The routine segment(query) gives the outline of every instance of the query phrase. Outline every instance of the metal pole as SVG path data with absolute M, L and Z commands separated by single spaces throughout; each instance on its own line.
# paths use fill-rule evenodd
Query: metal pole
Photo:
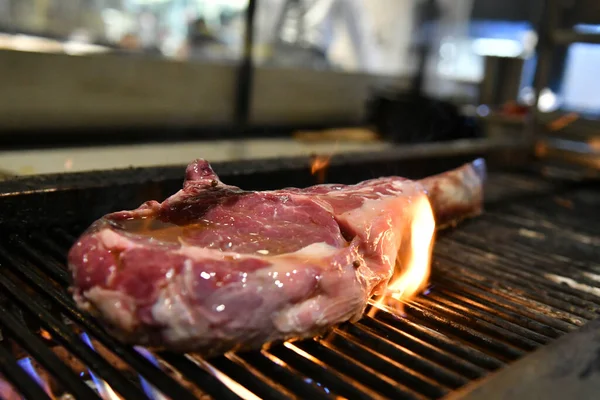
M 437 36 L 433 33 L 435 23 L 439 21 L 439 8 L 436 0 L 427 0 L 421 7 L 421 15 L 419 15 L 419 22 L 422 26 L 430 22 L 429 31 L 425 30 L 425 34 L 421 36 L 416 50 L 417 54 L 417 70 L 411 85 L 411 90 L 412 94 L 418 96 L 422 95 L 425 80 L 428 57 L 431 52 L 433 39 Z
M 243 53 L 241 63 L 238 70 L 237 85 L 237 92 L 235 100 L 234 119 L 235 124 L 239 129 L 243 129 L 248 122 L 249 117 L 252 89 L 253 67 L 253 59 L 252 55 L 254 40 L 254 20 L 257 3 L 257 0 L 249 0 L 246 15 Z
M 543 128 L 540 123 L 538 116 L 538 109 L 540 93 L 548 84 L 552 65 L 553 52 L 555 47 L 553 41 L 553 33 L 558 29 L 559 5 L 556 0 L 545 0 L 544 7 L 538 30 L 537 59 L 535 75 L 533 83 L 536 99 L 530 111 L 530 120 L 527 138 L 534 144 L 537 138 L 543 134 Z
M 538 31 L 539 38 L 537 48 L 537 65 L 533 85 L 536 92 L 536 98 L 539 100 L 540 91 L 547 86 L 550 74 L 551 64 L 554 47 L 553 36 L 558 27 L 558 16 L 559 6 L 555 0 L 546 0 L 541 20 Z

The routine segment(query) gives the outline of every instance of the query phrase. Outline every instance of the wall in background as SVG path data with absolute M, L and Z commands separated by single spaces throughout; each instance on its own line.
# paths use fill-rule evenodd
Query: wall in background
M 236 80 L 236 66 L 227 64 L 208 64 L 196 62 L 182 62 L 144 57 L 103 55 L 97 56 L 77 56 L 9 51 L 0 51 L 0 75 L 3 81 L 0 99 L 0 129 L 24 129 L 56 127 L 181 125 L 226 125 L 232 122 Z M 260 68 L 256 73 L 251 120 L 256 123 L 308 123 L 345 120 L 359 123 L 363 116 L 365 103 L 375 87 L 394 85 L 401 88 L 406 86 L 407 78 L 323 71 Z

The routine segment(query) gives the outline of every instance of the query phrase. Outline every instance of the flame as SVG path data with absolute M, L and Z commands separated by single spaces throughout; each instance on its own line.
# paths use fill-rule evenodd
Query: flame
M 217 379 L 230 390 L 234 393 L 239 397 L 243 399 L 250 400 L 260 400 L 260 398 L 254 394 L 249 390 L 209 363 L 203 359 L 195 355 L 189 354 L 184 355 L 186 358 L 212 375 Z
M 373 307 L 369 313 L 372 318 L 378 309 L 386 309 L 402 315 L 402 305 L 401 300 L 407 300 L 413 297 L 426 287 L 430 273 L 431 261 L 435 230 L 435 222 L 432 209 L 428 197 L 424 195 L 414 202 L 413 217 L 410 225 L 408 243 L 401 245 L 394 274 L 390 280 L 384 295 L 372 303 Z M 400 271 L 398 267 L 403 267 Z
M 538 142 L 535 144 L 535 148 L 534 151 L 536 156 L 538 157 L 542 157 L 546 156 L 548 152 L 548 148 L 546 144 L 542 142 Z
M 40 332 L 39 332 L 42 337 L 47 340 L 52 340 L 52 337 L 50 333 L 44 329 L 40 329 Z
M 49 383 L 44 380 L 37 371 L 33 364 L 33 363 L 30 357 L 26 357 L 19 360 L 18 363 L 23 370 L 46 392 L 48 396 L 51 400 L 55 400 L 56 398 L 51 391 Z
M 311 175 L 317 175 L 318 183 L 324 183 L 325 179 L 325 174 L 328 166 L 329 166 L 332 155 L 324 156 L 314 155 L 311 164 Z
M 588 142 L 588 144 L 591 149 L 595 151 L 600 151 L 600 139 L 598 138 L 591 138 Z
M 330 164 L 331 159 L 338 149 L 339 141 L 336 141 L 334 145 L 332 150 L 329 155 L 321 155 L 313 154 L 311 158 L 311 174 L 317 176 L 318 183 L 321 184 L 325 182 L 326 171 Z
M 552 131 L 557 131 L 562 129 L 579 119 L 579 114 L 572 112 L 555 119 L 547 125 L 548 129 Z
M 163 395 L 153 386 L 145 379 L 139 374 L 139 379 L 145 394 L 152 400 L 167 400 L 168 398 Z M 140 354 L 148 360 L 155 366 L 160 369 L 160 364 L 154 355 L 149 351 L 144 348 L 135 345 L 134 349 Z
M 121 400 L 121 397 L 117 395 L 109 384 L 105 381 L 96 375 L 92 370 L 88 368 L 88 372 L 100 396 L 104 400 Z M 90 338 L 84 331 L 80 336 L 80 337 L 88 347 L 94 351 L 96 350 Z
M 311 164 L 311 174 L 314 174 L 313 175 L 317 172 L 328 167 L 331 157 L 332 156 L 315 156 Z

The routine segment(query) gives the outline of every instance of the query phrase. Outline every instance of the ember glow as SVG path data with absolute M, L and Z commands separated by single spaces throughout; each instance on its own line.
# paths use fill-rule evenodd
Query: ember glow
M 389 283 L 385 294 L 372 303 L 373 307 L 368 316 L 374 316 L 378 309 L 385 309 L 401 315 L 403 310 L 401 301 L 411 299 L 426 287 L 430 275 L 431 259 L 433 247 L 435 230 L 435 222 L 431 206 L 427 197 L 422 195 L 413 204 L 413 217 L 409 229 L 409 235 L 405 242 L 401 245 L 394 274 Z
M 579 119 L 579 114 L 573 112 L 562 116 L 554 120 L 547 125 L 548 129 L 552 131 L 558 131 L 564 128 Z
M 318 182 L 321 184 L 325 182 L 325 176 L 328 165 L 329 166 L 332 155 L 326 156 L 321 156 L 317 155 L 313 157 L 311 164 L 311 174 L 317 176 Z
M 43 329 L 40 329 L 40 336 L 47 340 L 52 340 L 52 338 L 51 334 L 47 331 Z

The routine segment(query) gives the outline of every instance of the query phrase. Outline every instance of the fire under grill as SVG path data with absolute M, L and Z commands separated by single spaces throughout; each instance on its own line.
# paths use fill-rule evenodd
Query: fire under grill
M 77 309 L 67 290 L 70 278 L 64 262 L 67 250 L 88 223 L 105 211 L 101 206 L 104 197 L 90 195 L 94 190 L 121 191 L 106 208 L 117 209 L 137 205 L 141 199 L 121 192 L 135 190 L 146 200 L 149 193 L 165 197 L 182 178 L 162 176 L 152 183 L 115 184 L 105 181 L 93 188 L 48 189 L 46 180 L 35 193 L 6 195 L 2 206 L 18 221 L 4 219 L 0 249 L 0 396 L 9 397 L 9 385 L 24 397 L 34 399 L 142 399 L 244 399 L 325 398 L 371 399 L 440 399 L 510 364 L 599 317 L 600 303 L 600 216 L 595 215 L 600 194 L 591 184 L 558 183 L 524 172 L 492 172 L 488 180 L 486 213 L 450 231 L 440 233 L 436 241 L 430 286 L 422 295 L 406 303 L 402 317 L 381 310 L 353 324 L 344 324 L 320 338 L 276 345 L 256 352 L 230 354 L 206 361 L 191 354 L 152 353 L 142 348 L 125 346 L 103 331 L 93 318 Z M 306 177 L 288 172 L 247 172 L 261 175 L 255 182 L 239 175 L 242 186 L 278 186 L 285 177 L 285 186 L 305 184 Z M 72 205 L 60 225 L 48 214 Z M 28 209 L 28 221 L 21 223 L 20 209 Z M 346 176 L 346 182 L 370 176 Z M 379 173 L 371 165 L 365 175 Z M 81 204 L 84 197 L 90 204 Z

